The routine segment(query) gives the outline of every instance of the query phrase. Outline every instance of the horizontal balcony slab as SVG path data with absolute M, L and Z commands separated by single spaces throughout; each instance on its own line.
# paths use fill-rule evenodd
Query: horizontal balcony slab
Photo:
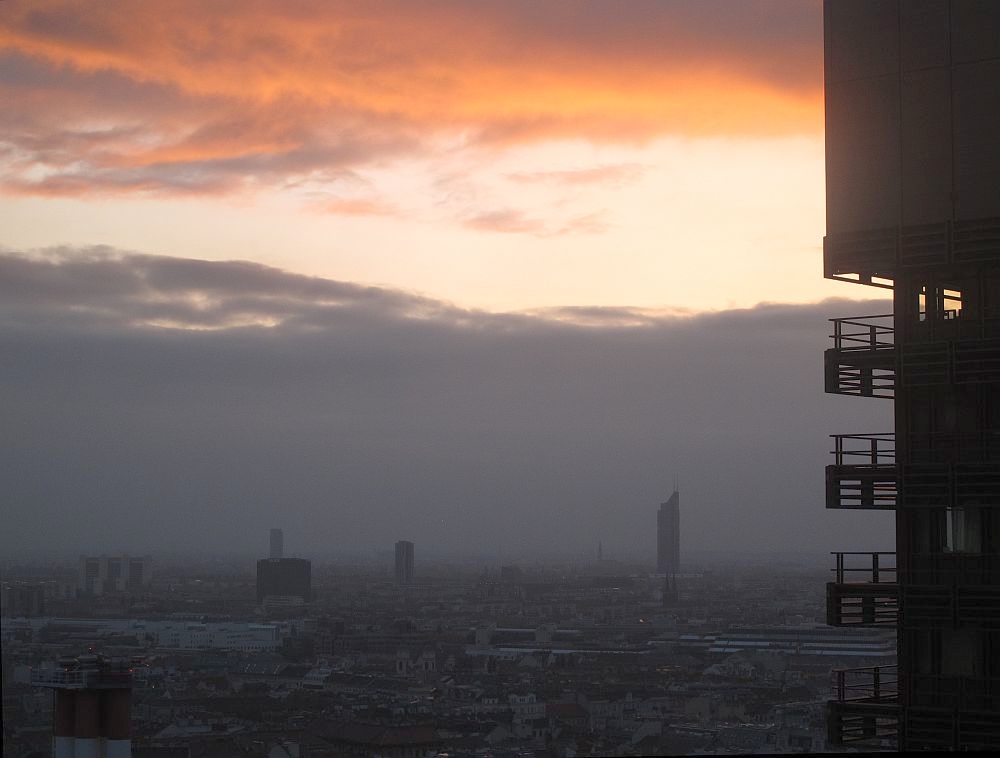
M 858 509 L 891 510 L 895 509 L 897 500 L 897 473 L 895 465 L 834 465 L 826 466 L 826 507 L 832 509 Z
M 827 616 L 826 623 L 830 626 L 845 627 L 849 626 L 864 627 L 893 627 L 897 625 L 899 616 L 899 588 L 897 584 L 884 582 L 877 583 L 827 583 Z

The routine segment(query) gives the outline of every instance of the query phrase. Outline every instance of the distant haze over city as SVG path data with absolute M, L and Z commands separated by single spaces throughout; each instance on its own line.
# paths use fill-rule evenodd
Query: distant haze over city
M 879 549 L 891 544 L 891 519 L 874 512 L 843 520 L 823 508 L 822 474 L 834 432 L 883 431 L 889 424 L 888 404 L 822 395 L 822 354 L 831 316 L 885 311 L 887 302 L 828 302 L 683 315 L 626 309 L 550 309 L 530 315 L 476 312 L 412 294 L 296 275 L 259 265 L 142 256 L 104 249 L 52 251 L 46 259 L 8 254 L 0 259 L 0 352 L 7 357 L 0 419 L 5 507 L 4 552 L 209 551 L 266 555 L 268 528 L 283 526 L 287 555 L 388 550 L 398 538 L 414 541 L 419 555 L 585 554 L 602 539 L 605 557 L 653 558 L 656 508 L 679 478 L 683 551 L 792 552 Z

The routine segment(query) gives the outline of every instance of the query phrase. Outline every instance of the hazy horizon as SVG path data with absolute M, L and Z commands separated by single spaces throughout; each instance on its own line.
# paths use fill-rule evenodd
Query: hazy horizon
M 887 301 L 835 300 L 872 294 L 822 277 L 824 178 L 822 3 L 817 0 L 704 0 L 429 2 L 255 4 L 38 0 L 4 3 L 0 15 L 0 92 L 15 106 L 0 114 L 0 317 L 3 531 L 0 550 L 82 553 L 225 549 L 252 554 L 272 525 L 285 528 L 289 555 L 373 550 L 405 536 L 425 551 L 509 554 L 604 548 L 607 556 L 651 553 L 656 509 L 680 478 L 684 555 L 697 550 L 784 552 L 892 548 L 891 514 L 825 512 L 823 475 L 832 435 L 891 429 L 889 404 L 823 396 L 822 358 L 832 316 L 889 310 Z
M 679 477 L 684 550 L 810 551 L 888 549 L 893 514 L 828 512 L 823 505 L 823 468 L 829 461 L 830 435 L 890 429 L 890 403 L 823 395 L 822 358 L 833 316 L 883 311 L 885 301 L 781 305 L 679 316 L 629 309 L 563 309 L 530 315 L 475 312 L 404 292 L 307 277 L 245 262 L 208 262 L 92 249 L 39 256 L 0 255 L 0 349 L 10 359 L 3 377 L 3 443 L 3 484 L 8 504 L 0 551 L 30 545 L 46 551 L 260 550 L 272 525 L 284 528 L 287 554 L 376 548 L 409 538 L 429 554 L 452 549 L 515 555 L 559 546 L 603 546 L 607 556 L 651 550 L 655 511 Z

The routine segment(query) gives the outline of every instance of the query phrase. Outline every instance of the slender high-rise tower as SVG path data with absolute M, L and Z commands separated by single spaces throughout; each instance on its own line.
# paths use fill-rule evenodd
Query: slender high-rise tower
M 283 557 L 283 531 L 279 528 L 272 528 L 270 531 L 270 560 L 281 560 Z
M 837 695 L 830 705 L 830 741 L 897 740 L 901 751 L 997 749 L 1000 745 L 1000 129 L 1000 3 L 993 0 L 825 0 L 825 57 L 827 233 L 824 242 L 824 276 L 891 291 L 892 314 L 833 320 L 833 346 L 825 352 L 826 390 L 837 394 L 889 398 L 894 406 L 894 431 L 835 435 L 835 462 L 827 468 L 827 507 L 895 510 L 896 553 L 838 553 L 835 580 L 828 585 L 828 622 L 837 625 L 885 625 L 897 628 L 898 667 L 839 671 Z
M 414 578 L 414 544 L 409 541 L 398 541 L 395 545 L 395 578 L 397 583 L 402 584 L 408 584 L 412 582 Z
M 680 527 L 679 504 L 679 492 L 675 489 L 669 499 L 660 505 L 657 515 L 657 571 L 672 577 L 678 572 L 680 563 Z

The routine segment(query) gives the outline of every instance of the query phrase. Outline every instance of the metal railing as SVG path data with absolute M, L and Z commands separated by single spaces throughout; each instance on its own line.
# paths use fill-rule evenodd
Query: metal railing
M 831 336 L 834 341 L 834 348 L 839 351 L 869 351 L 890 349 L 894 348 L 894 337 L 893 314 L 880 314 L 876 315 L 829 319 L 834 324 L 834 332 Z
M 894 584 L 897 580 L 897 571 L 895 562 L 896 552 L 831 552 L 836 558 L 836 565 L 834 570 L 837 584 L 854 583 L 879 583 Z M 864 556 L 868 559 L 860 566 L 848 566 L 848 556 Z M 861 578 L 854 578 L 848 579 L 848 574 L 862 574 Z M 891 556 L 891 561 L 882 556 Z
M 895 466 L 895 434 L 890 432 L 883 433 L 830 435 L 834 442 L 834 449 L 832 453 L 835 457 L 836 465 L 867 466 Z
M 842 703 L 855 702 L 880 703 L 897 703 L 899 693 L 899 677 L 897 665 L 887 665 L 870 667 L 834 669 L 833 695 L 836 702 Z
M 836 508 L 894 509 L 897 503 L 898 483 L 896 461 L 895 435 L 890 433 L 833 435 L 835 463 L 826 469 L 826 508 Z
M 100 672 L 82 670 L 44 669 L 32 669 L 30 676 L 31 686 L 49 686 L 61 688 L 83 689 L 88 687 L 90 679 L 97 676 Z
M 890 398 L 894 397 L 896 353 L 894 329 L 891 314 L 832 319 L 834 347 L 825 351 L 825 389 L 829 393 L 873 397 Z
M 50 687 L 60 689 L 76 689 L 128 687 L 131 683 L 135 666 L 140 660 L 136 658 L 110 658 L 94 655 L 89 655 L 74 659 L 60 659 L 58 666 L 46 665 L 32 669 L 30 673 L 30 682 L 32 686 Z
M 56 669 L 38 669 L 31 672 L 30 680 L 31 686 L 50 687 L 60 689 L 81 689 L 129 687 L 132 681 L 132 673 L 127 671 L 68 670 Z

